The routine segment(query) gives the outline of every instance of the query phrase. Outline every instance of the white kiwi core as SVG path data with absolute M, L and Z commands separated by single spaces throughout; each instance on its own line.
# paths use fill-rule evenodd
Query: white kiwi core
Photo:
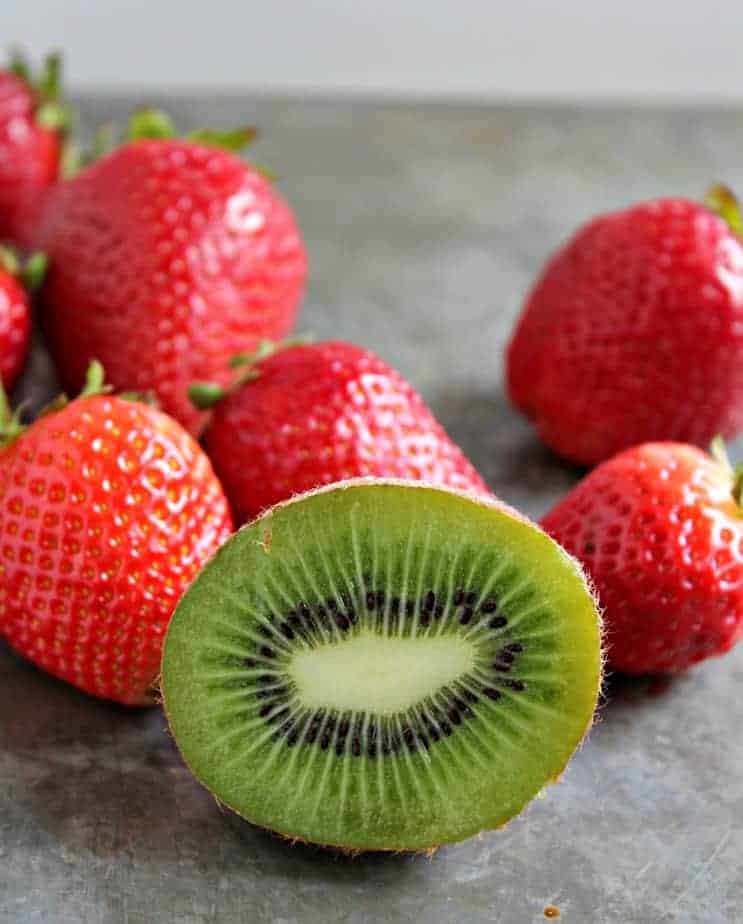
M 303 705 L 309 709 L 370 710 L 382 715 L 391 715 L 409 708 L 469 672 L 474 664 L 475 650 L 471 642 L 455 635 L 408 638 L 382 636 L 372 631 L 363 631 L 347 640 L 325 644 L 312 649 L 299 649 L 294 653 L 287 670 L 296 685 Z

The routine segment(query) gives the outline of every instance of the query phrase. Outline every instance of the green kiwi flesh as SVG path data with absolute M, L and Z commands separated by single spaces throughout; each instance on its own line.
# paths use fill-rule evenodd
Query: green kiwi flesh
M 341 483 L 279 505 L 234 535 L 200 573 L 182 599 L 171 622 L 164 649 L 162 693 L 172 733 L 189 768 L 220 802 L 251 822 L 294 839 L 355 850 L 424 850 L 501 826 L 561 772 L 591 724 L 601 676 L 600 625 L 594 600 L 577 564 L 540 529 L 498 503 L 420 484 L 362 480 Z

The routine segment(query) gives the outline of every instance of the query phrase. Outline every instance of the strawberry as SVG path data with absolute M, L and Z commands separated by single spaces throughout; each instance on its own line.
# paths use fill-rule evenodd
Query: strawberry
M 690 445 L 675 443 L 647 443 L 624 451 L 595 468 L 542 519 L 542 527 L 582 562 L 595 583 L 604 612 L 610 665 L 619 672 L 678 672 L 703 659 L 726 652 L 743 633 L 743 469 L 731 470 L 720 441 L 715 446 L 716 458 Z
M 60 101 L 59 76 L 60 64 L 58 56 L 51 55 L 46 58 L 45 70 L 40 80 L 33 81 L 25 61 L 19 57 L 15 58 L 9 70 L 0 70 L 0 239 L 25 248 L 31 247 L 35 241 L 36 229 L 44 199 L 60 174 L 64 136 L 71 118 L 70 112 Z
M 178 599 L 200 566 L 232 532 L 228 505 L 207 457 L 186 431 L 170 417 L 142 403 L 100 393 L 101 369 L 94 363 L 86 389 L 78 399 L 50 411 L 25 430 L 3 409 L 3 446 L 0 457 L 0 633 L 16 651 L 44 669 L 93 695 L 131 705 L 148 703 L 150 688 L 158 673 L 164 632 Z
M 532 419 L 544 440 L 562 456 L 590 466 L 633 444 L 665 438 L 705 446 L 717 432 L 731 437 L 743 428 L 743 224 L 731 193 L 718 187 L 709 198 L 719 212 L 685 199 L 662 199 L 595 218 L 552 258 L 529 297 L 507 352 L 507 379 L 512 402 Z
M 0 380 L 5 389 L 12 388 L 25 363 L 29 348 L 31 329 L 31 315 L 29 297 L 29 291 L 39 285 L 45 269 L 46 259 L 40 254 L 35 254 L 25 264 L 20 261 L 14 250 L 0 245 Z
M 253 350 L 263 338 L 283 337 L 293 326 L 306 275 L 306 254 L 291 212 L 261 173 L 215 143 L 222 141 L 234 147 L 247 140 L 244 132 L 221 136 L 198 133 L 204 143 L 168 137 L 172 126 L 158 113 L 142 112 L 133 117 L 129 141 L 56 187 L 44 212 L 39 238 L 52 266 L 42 295 L 46 333 L 64 385 L 69 390 L 80 387 L 88 361 L 95 356 L 104 364 L 110 381 L 118 388 L 154 391 L 163 408 L 195 433 L 204 421 L 188 400 L 187 387 L 195 378 L 229 382 L 228 358 L 235 352 Z
M 343 479 L 364 476 L 393 477 L 422 480 L 489 495 L 488 488 L 458 447 L 452 442 L 414 389 L 396 372 L 370 351 L 345 342 L 327 342 L 311 345 L 288 345 L 279 349 L 265 343 L 255 356 L 236 358 L 244 366 L 240 383 L 231 392 L 203 383 L 194 385 L 190 393 L 201 407 L 215 406 L 204 440 L 205 447 L 223 483 L 238 522 L 246 521 L 266 508 L 295 494 Z

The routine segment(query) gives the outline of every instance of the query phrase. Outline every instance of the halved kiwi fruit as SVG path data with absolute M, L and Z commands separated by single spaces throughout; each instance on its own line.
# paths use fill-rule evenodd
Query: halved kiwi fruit
M 281 504 L 234 535 L 200 573 L 176 609 L 165 644 L 161 690 L 173 735 L 190 769 L 218 800 L 251 822 L 291 838 L 354 850 L 423 850 L 500 826 L 512 817 L 547 783 L 557 778 L 591 723 L 601 675 L 600 626 L 594 601 L 577 564 L 541 530 L 498 503 L 413 483 L 361 480 L 342 483 Z

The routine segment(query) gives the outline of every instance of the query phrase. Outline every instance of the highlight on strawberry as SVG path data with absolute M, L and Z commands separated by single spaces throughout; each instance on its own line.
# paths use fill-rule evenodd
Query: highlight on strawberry
M 41 293 L 43 326 L 64 387 L 71 391 L 81 387 L 90 358 L 99 358 L 115 388 L 154 391 L 162 407 L 195 434 L 206 420 L 188 400 L 187 387 L 198 378 L 229 384 L 229 358 L 236 352 L 253 351 L 263 339 L 281 339 L 292 330 L 305 285 L 306 253 L 292 211 L 275 190 L 262 168 L 252 166 L 235 153 L 253 138 L 253 128 L 224 132 L 201 131 L 180 139 L 170 119 L 163 113 L 146 109 L 133 115 L 125 141 L 117 146 L 108 132 L 99 133 L 96 153 L 103 154 L 56 187 L 44 211 L 39 237 L 50 260 L 50 273 Z
M 202 564 L 232 532 L 229 507 L 208 458 L 188 433 L 172 418 L 142 401 L 114 395 L 104 385 L 102 367 L 97 362 L 90 365 L 85 388 L 76 400 L 59 399 L 29 427 L 11 412 L 3 390 L 0 397 L 0 634 L 16 652 L 50 673 L 95 696 L 132 705 L 151 703 L 166 626 L 181 595 Z

